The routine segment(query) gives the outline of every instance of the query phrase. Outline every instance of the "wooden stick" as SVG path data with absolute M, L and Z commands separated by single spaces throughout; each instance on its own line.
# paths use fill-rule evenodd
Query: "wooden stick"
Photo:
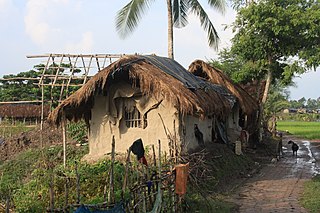
M 154 145 L 152 145 L 153 157 L 153 161 L 155 168 L 157 166 L 156 163 L 156 158 Z
M 67 208 L 68 204 L 69 189 L 69 178 L 67 177 L 65 177 L 65 210 Z
M 112 147 L 111 158 L 111 162 L 110 179 L 110 186 L 109 184 L 110 189 L 108 194 L 108 198 L 109 204 L 110 204 L 115 202 L 114 197 L 114 169 L 115 153 L 115 137 L 113 134 L 112 141 Z
M 9 195 L 6 199 L 6 203 L 5 208 L 6 206 L 5 211 L 6 213 L 10 213 L 10 200 Z
M 76 178 L 76 189 L 77 193 L 76 191 L 77 195 L 77 204 L 80 204 L 80 176 L 78 172 L 78 164 L 79 163 L 75 162 L 75 166 Z
M 50 169 L 52 169 L 50 177 L 50 181 L 49 186 L 50 184 L 50 190 L 49 188 L 50 192 L 50 206 L 51 212 L 54 212 L 54 188 L 53 183 L 54 185 L 54 179 L 53 168 Z
M 130 161 L 130 156 L 131 150 L 129 150 L 131 149 L 127 150 L 127 156 L 126 161 L 125 174 L 123 182 L 122 190 L 121 195 L 121 196 L 124 201 L 124 195 L 128 180 L 127 181 L 128 177 L 128 172 Z
M 63 140 L 63 165 L 65 169 L 66 167 L 66 146 L 67 142 L 66 133 L 66 119 L 64 115 L 63 120 L 62 128 Z

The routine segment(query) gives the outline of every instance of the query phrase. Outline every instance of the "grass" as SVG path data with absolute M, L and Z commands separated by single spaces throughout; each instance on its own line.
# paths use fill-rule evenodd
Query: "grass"
M 11 125 L 2 124 L 1 126 L 0 124 L 0 137 L 4 138 L 8 138 L 13 136 L 14 135 L 20 134 L 20 133 L 29 131 L 35 128 L 33 127 L 28 126 L 21 124 L 19 124 L 15 126 Z
M 63 169 L 62 162 L 62 146 L 55 146 L 42 149 L 32 149 L 18 154 L 15 158 L 0 164 L 0 204 L 5 202 L 7 197 L 11 197 L 11 203 L 14 205 L 17 212 L 45 212 L 49 204 L 49 194 L 50 178 L 52 174 L 55 174 L 54 182 L 55 198 L 55 207 L 62 207 L 64 204 L 64 175 L 70 176 L 69 189 L 69 203 L 76 203 L 76 182 L 74 169 L 75 165 L 75 161 L 79 162 L 78 170 L 80 175 L 81 193 L 81 202 L 86 203 L 101 203 L 103 200 L 104 186 L 109 166 L 108 161 L 104 161 L 91 165 L 79 161 L 88 151 L 88 147 L 83 146 L 79 147 L 69 146 L 67 148 L 68 156 L 67 169 Z M 190 181 L 188 190 L 183 207 L 188 210 L 185 212 L 216 212 L 227 213 L 234 212 L 235 206 L 234 204 L 224 201 L 224 198 L 213 185 L 218 181 L 229 180 L 238 175 L 240 171 L 248 169 L 252 162 L 244 156 L 236 156 L 225 146 L 218 144 L 216 148 L 217 153 L 221 154 L 222 158 L 213 158 L 209 161 L 214 177 L 210 178 L 212 182 L 208 180 L 200 186 L 205 188 L 205 195 L 200 193 L 198 188 L 191 187 Z M 120 195 L 122 184 L 122 179 L 124 170 L 123 165 L 117 162 L 115 165 L 115 175 L 116 200 L 120 200 Z M 218 193 L 212 194 L 211 190 Z
M 312 140 L 316 139 L 320 139 L 320 122 L 313 122 L 293 121 L 278 121 L 277 124 L 277 129 L 281 131 L 287 131 L 292 134 L 298 136 L 308 139 Z
M 319 175 L 315 177 L 312 180 L 305 183 L 303 196 L 301 201 L 302 205 L 306 208 L 312 213 L 316 213 L 320 212 L 320 177 Z

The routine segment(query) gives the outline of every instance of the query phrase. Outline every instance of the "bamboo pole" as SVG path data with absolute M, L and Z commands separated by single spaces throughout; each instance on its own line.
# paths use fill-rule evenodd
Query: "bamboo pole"
M 83 86 L 85 84 L 87 80 L 87 76 L 89 73 L 90 67 L 92 62 L 93 56 L 91 56 L 89 62 L 89 66 L 88 64 L 87 69 L 85 63 L 85 62 L 83 58 L 84 57 L 81 57 L 82 59 L 83 64 L 85 73 L 84 72 L 84 77 L 85 77 L 83 81 Z
M 78 170 L 78 163 L 76 160 L 75 164 L 76 180 L 76 187 L 77 199 L 76 203 L 77 201 L 77 204 L 80 204 L 80 176 Z
M 41 55 L 35 55 L 25 56 L 28 58 L 39 58 L 56 57 L 73 57 L 71 58 L 76 57 L 78 56 L 86 58 L 94 57 L 99 58 L 120 58 L 125 55 L 123 54 L 45 54 Z
M 38 80 L 41 78 L 37 78 L 25 77 L 15 77 L 13 78 L 0 78 L 0 81 L 11 81 L 26 80 Z
M 67 142 L 66 131 L 66 119 L 64 115 L 63 120 L 62 126 L 63 142 L 63 164 L 65 169 L 66 167 L 66 154 L 67 156 L 66 151 Z
M 41 100 L 34 100 L 32 101 L 8 101 L 0 102 L 0 104 L 8 104 L 23 103 L 40 103 L 43 101 Z
M 41 89 L 41 96 L 42 94 L 41 101 L 41 128 L 40 126 L 41 131 L 43 130 L 44 116 L 44 87 L 42 84 Z M 42 141 L 41 139 L 41 143 L 42 145 Z
M 66 87 L 66 91 L 67 91 L 66 97 L 68 97 L 69 94 L 68 93 L 69 86 L 71 82 L 72 79 L 74 79 L 74 73 L 75 69 L 79 56 L 77 56 L 75 60 L 73 65 L 72 65 L 71 60 L 70 56 L 69 58 L 68 56 L 71 67 L 72 66 L 71 68 L 71 73 L 68 80 Z

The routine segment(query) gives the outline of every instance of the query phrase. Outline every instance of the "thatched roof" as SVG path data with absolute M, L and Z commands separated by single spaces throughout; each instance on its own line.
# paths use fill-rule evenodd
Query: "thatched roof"
M 250 82 L 246 84 L 241 85 L 242 88 L 247 92 L 256 100 L 260 103 L 262 100 L 265 87 L 266 81 L 264 80 L 260 81 L 256 80 L 251 82 Z
M 41 105 L 29 104 L 1 104 L 0 107 L 0 117 L 20 118 L 34 118 L 38 117 L 39 119 L 41 116 Z M 48 116 L 50 110 L 50 106 L 49 105 L 45 105 L 44 108 L 44 115 L 45 117 Z
M 113 63 L 95 75 L 81 88 L 61 103 L 49 116 L 49 121 L 59 125 L 64 115 L 69 120 L 75 120 L 84 119 L 88 122 L 91 117 L 91 110 L 93 106 L 95 95 L 100 94 L 107 95 L 111 85 L 121 80 L 130 83 L 133 88 L 139 88 L 143 95 L 152 95 L 160 99 L 165 99 L 169 101 L 183 114 L 187 114 L 198 115 L 202 117 L 213 115 L 222 116 L 229 112 L 233 104 L 233 97 L 225 90 L 220 86 L 214 85 L 197 77 L 190 73 L 174 60 L 162 57 L 154 56 L 138 56 L 126 56 Z
M 225 74 L 222 71 L 211 66 L 207 63 L 201 60 L 197 60 L 193 62 L 192 62 L 190 66 L 189 67 L 189 71 L 195 75 L 206 79 L 212 82 L 212 83 L 222 85 L 222 86 L 227 88 L 238 100 L 241 108 L 244 113 L 249 115 L 250 114 L 254 112 L 258 109 L 258 103 L 243 89 L 239 85 L 235 83 Z

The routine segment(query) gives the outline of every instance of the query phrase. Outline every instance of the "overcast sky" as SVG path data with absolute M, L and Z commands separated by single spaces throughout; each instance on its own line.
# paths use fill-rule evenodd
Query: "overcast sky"
M 116 12 L 126 4 L 129 0 L 16 0 L 0 0 L 0 58 L 1 62 L 0 76 L 30 70 L 36 64 L 42 62 L 34 59 L 27 59 L 26 55 L 35 55 L 49 53 L 64 53 L 79 54 L 83 53 L 94 54 L 102 53 L 129 54 L 135 53 L 144 54 L 150 54 L 154 53 L 161 56 L 167 56 L 167 26 L 166 1 L 155 1 L 142 19 L 138 27 L 133 34 L 124 40 L 120 39 L 115 30 L 115 20 Z M 206 35 L 202 29 L 198 20 L 194 17 L 190 17 L 188 26 L 182 29 L 174 29 L 174 46 L 175 60 L 187 68 L 190 63 L 196 59 L 208 60 L 217 57 L 217 51 L 208 47 Z M 306 74 L 296 79 L 298 87 L 290 89 L 291 93 L 291 99 L 298 99 L 302 97 L 311 98 L 320 97 L 320 87 L 319 83 L 320 71 Z M 222 15 L 207 7 L 206 1 L 201 1 L 215 26 L 221 38 L 220 49 L 230 46 L 230 40 L 232 36 L 231 29 L 224 30 L 225 26 L 231 24 L 235 17 L 235 12 L 230 8 Z

